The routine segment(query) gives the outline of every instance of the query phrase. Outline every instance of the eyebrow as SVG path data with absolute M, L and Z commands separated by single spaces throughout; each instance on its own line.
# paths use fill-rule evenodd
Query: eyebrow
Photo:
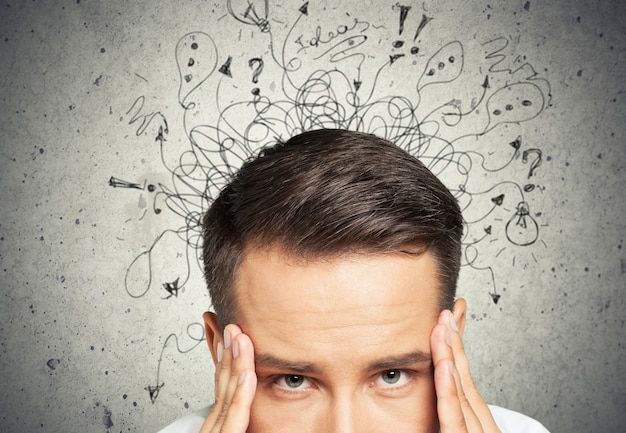
M 384 370 L 397 368 L 403 366 L 422 364 L 430 364 L 432 360 L 431 354 L 417 349 L 416 351 L 405 354 L 380 359 L 373 362 L 368 365 L 368 370 Z
M 431 354 L 420 350 L 417 350 L 412 352 L 404 354 L 389 357 L 381 358 L 372 362 L 367 365 L 367 371 L 382 370 L 387 370 L 411 365 L 422 364 L 432 364 L 432 359 Z M 296 362 L 288 360 L 266 353 L 255 354 L 255 363 L 259 366 L 274 368 L 279 370 L 292 372 L 302 374 L 320 374 L 320 369 L 312 363 L 306 362 Z
M 283 359 L 270 354 L 258 353 L 260 354 L 255 354 L 255 364 L 280 370 L 304 374 L 319 373 L 319 369 L 311 363 L 295 362 Z

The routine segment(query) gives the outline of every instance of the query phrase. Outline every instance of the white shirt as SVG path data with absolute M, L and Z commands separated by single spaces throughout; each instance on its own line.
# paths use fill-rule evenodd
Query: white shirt
M 498 426 L 503 433 L 549 433 L 547 429 L 537 421 L 520 413 L 506 409 L 497 406 L 489 405 L 489 408 Z M 202 425 L 210 410 L 210 406 L 200 411 L 195 412 L 180 419 L 174 422 L 157 433 L 198 433 Z

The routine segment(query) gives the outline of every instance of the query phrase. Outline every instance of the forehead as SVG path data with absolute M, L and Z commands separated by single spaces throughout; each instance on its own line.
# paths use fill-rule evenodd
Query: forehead
M 252 339 L 256 350 L 308 362 L 312 357 L 321 362 L 335 360 L 357 355 L 364 358 L 379 356 L 381 351 L 393 350 L 406 352 L 416 350 L 429 352 L 429 337 L 439 311 L 439 287 L 435 261 L 428 251 L 417 256 L 400 254 L 349 255 L 326 260 L 298 261 L 276 249 L 252 249 L 247 252 L 239 270 L 234 286 L 238 307 L 237 322 Z

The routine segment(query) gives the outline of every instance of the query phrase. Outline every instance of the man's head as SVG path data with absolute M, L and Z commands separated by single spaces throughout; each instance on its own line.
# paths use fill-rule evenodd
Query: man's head
M 225 372 L 221 358 L 232 339 L 232 356 L 243 362 L 230 332 L 235 328 L 247 335 L 242 351 L 255 373 L 256 387 L 249 414 L 248 433 L 299 431 L 303 433 L 359 432 L 432 433 L 439 430 L 433 368 L 435 330 L 442 309 L 451 309 L 462 333 L 465 311 L 464 300 L 453 301 L 459 268 L 462 219 L 456 200 L 426 167 L 393 144 L 371 135 L 337 130 L 321 130 L 305 133 L 263 151 L 258 158 L 245 164 L 208 210 L 204 220 L 204 257 L 207 279 L 216 314 L 204 314 L 208 342 L 216 367 L 216 379 Z
M 441 309 L 452 307 L 460 264 L 462 219 L 458 204 L 446 187 L 418 160 L 390 142 L 369 134 L 340 130 L 318 130 L 304 133 L 262 151 L 259 157 L 245 164 L 213 203 L 204 218 L 203 247 L 205 274 L 214 308 L 221 326 L 236 322 L 241 305 L 233 286 L 240 267 L 248 251 L 275 249 L 297 261 L 330 260 L 357 254 L 363 255 L 402 254 L 418 256 L 428 252 L 435 261 L 438 278 L 438 304 Z

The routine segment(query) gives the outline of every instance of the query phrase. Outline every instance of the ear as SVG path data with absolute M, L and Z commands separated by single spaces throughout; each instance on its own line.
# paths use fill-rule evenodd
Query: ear
M 208 346 L 212 356 L 213 361 L 217 366 L 217 347 L 218 343 L 224 344 L 223 339 L 223 333 L 221 328 L 218 323 L 217 318 L 215 314 L 211 312 L 203 312 L 203 318 L 205 327 L 205 331 L 206 339 Z
M 462 338 L 464 330 L 466 318 L 466 310 L 467 304 L 466 299 L 460 298 L 455 301 L 452 313 L 459 328 L 459 333 Z

